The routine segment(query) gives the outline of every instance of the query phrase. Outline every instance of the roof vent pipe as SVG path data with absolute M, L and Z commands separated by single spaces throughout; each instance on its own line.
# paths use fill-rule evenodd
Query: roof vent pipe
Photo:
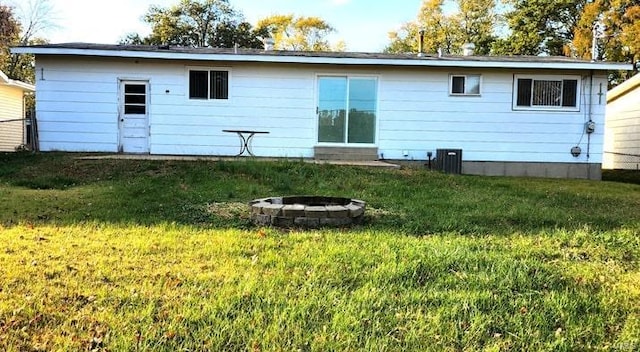
M 594 26 L 592 30 L 592 38 L 591 57 L 591 61 L 595 62 L 596 60 L 597 62 L 599 54 L 598 51 L 598 29 L 597 24 L 594 24 Z
M 264 50 L 267 51 L 275 50 L 274 49 L 274 45 L 275 43 L 273 38 L 269 37 L 263 39 Z
M 419 41 L 418 56 L 421 57 L 423 56 L 424 48 L 424 41 L 425 31 L 424 29 L 420 29 L 419 34 Z
M 463 51 L 463 56 L 472 56 L 474 55 L 475 45 L 472 43 L 467 43 L 462 46 Z

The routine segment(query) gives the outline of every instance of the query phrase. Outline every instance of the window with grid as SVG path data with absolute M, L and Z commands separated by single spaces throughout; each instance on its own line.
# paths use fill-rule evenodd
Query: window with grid
M 124 84 L 124 114 L 129 115 L 142 115 L 146 114 L 146 84 Z
M 229 70 L 193 70 L 189 70 L 189 99 L 214 100 L 227 100 L 229 97 Z
M 579 110 L 579 89 L 580 78 L 572 76 L 546 76 L 542 77 L 526 76 L 515 76 L 514 99 L 514 109 L 521 109 L 556 110 L 564 110 L 575 111 Z

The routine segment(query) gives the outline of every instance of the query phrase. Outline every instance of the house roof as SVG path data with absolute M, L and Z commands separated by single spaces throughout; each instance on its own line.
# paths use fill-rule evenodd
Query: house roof
M 636 75 L 610 90 L 607 94 L 607 104 L 625 95 L 640 86 L 640 74 L 636 74 Z
M 345 52 L 318 52 L 284 51 L 236 48 L 198 48 L 174 46 L 157 46 L 115 45 L 84 43 L 63 43 L 17 47 L 13 48 L 11 52 L 19 54 L 65 55 L 154 59 L 250 62 L 311 64 L 360 65 L 395 66 L 480 68 L 558 69 L 599 70 L 632 70 L 632 64 L 608 62 L 594 62 L 565 57 L 539 56 L 460 56 L 424 54 L 420 56 L 413 54 L 400 54 Z
M 36 87 L 32 85 L 21 81 L 15 80 L 8 78 L 8 76 L 1 71 L 0 72 L 0 85 L 10 86 L 18 88 L 28 92 L 34 92 Z

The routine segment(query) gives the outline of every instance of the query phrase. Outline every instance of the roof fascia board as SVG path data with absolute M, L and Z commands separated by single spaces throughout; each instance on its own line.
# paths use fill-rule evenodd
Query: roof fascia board
M 348 58 L 326 57 L 272 55 L 200 54 L 173 52 L 161 52 L 87 49 L 63 48 L 49 48 L 17 47 L 12 49 L 13 53 L 19 54 L 68 55 L 152 59 L 188 60 L 199 61 L 224 61 L 247 62 L 276 63 L 319 64 L 396 66 L 433 67 L 489 68 L 544 69 L 608 70 L 632 70 L 631 64 L 602 62 L 522 62 L 500 61 L 483 61 L 446 59 L 419 60 L 372 58 Z
M 607 94 L 607 102 L 609 103 L 625 95 L 629 92 L 635 89 L 640 86 L 640 74 L 636 74 L 636 75 L 627 80 L 619 85 L 611 89 Z
M 35 86 L 24 82 L 11 79 L 2 72 L 0 70 L 0 84 L 7 86 L 14 87 L 16 87 L 23 90 L 24 91 L 34 92 L 35 90 Z
M 8 85 L 17 87 L 23 90 L 23 91 L 34 92 L 35 92 L 35 86 L 24 82 L 20 81 L 11 80 Z

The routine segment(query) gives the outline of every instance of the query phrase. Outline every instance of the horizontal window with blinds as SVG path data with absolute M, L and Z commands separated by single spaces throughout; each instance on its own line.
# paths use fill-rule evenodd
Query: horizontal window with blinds
M 580 94 L 579 87 L 580 77 L 576 76 L 550 76 L 528 77 L 516 76 L 514 82 L 514 109 L 560 110 L 579 111 L 579 98 Z
M 229 71 L 225 70 L 189 70 L 189 99 L 214 100 L 225 100 L 229 99 Z

